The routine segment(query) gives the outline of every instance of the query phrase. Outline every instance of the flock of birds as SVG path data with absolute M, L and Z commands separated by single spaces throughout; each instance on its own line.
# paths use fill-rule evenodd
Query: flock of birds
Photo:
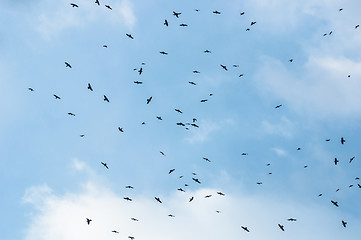
M 193 117 L 189 122 L 177 122 L 176 125 L 183 127 L 187 130 L 191 127 L 199 128 L 200 127 L 197 122 L 197 118 Z M 139 76 L 143 74 L 143 67 L 146 63 L 142 63 L 140 68 L 134 68 L 133 70 L 138 72 Z M 196 173 L 192 173 L 192 180 L 199 185 L 201 183 Z M 180 18 L 182 13 L 180 12 L 173 11 L 172 15 L 176 18 Z M 225 64 L 219 64 L 220 69 L 227 71 L 230 69 Z M 254 26 L 257 22 L 253 20 L 245 30 L 250 31 L 252 26 Z M 251 229 L 247 226 L 241 225 L 240 228 L 247 232 L 251 232 Z M 145 101 L 145 104 L 151 104 L 153 96 L 149 96 Z M 281 231 L 285 231 L 287 229 L 280 223 L 276 225 Z M 330 200 L 331 204 L 336 207 L 340 206 L 338 201 Z M 65 61 L 65 67 L 70 69 L 74 68 L 69 62 Z M 164 201 L 155 195 L 154 200 L 160 204 Z M 88 83 L 86 88 L 90 91 L 93 91 L 92 83 Z M 90 225 L 93 219 L 87 217 L 85 219 L 87 224 Z M 103 101 L 109 103 L 110 99 L 105 95 L 103 95 Z M 100 162 L 104 168 L 109 169 L 107 162 Z M 78 9 L 79 5 L 75 3 L 70 3 L 71 7 Z M 346 229 L 347 223 L 343 218 L 340 222 Z M 169 22 L 166 18 L 163 23 L 165 27 L 169 27 Z M 298 220 L 292 217 L 286 220 L 293 223 Z M 346 143 L 346 141 L 342 136 L 339 141 L 342 145 Z M 133 35 L 129 33 L 124 34 L 130 39 L 134 39 Z M 61 100 L 61 97 L 56 94 L 52 94 L 56 100 Z M 126 131 L 122 127 L 118 126 L 118 131 L 123 133 Z M 183 114 L 182 110 L 176 108 L 174 109 L 178 114 Z M 340 162 L 336 156 L 334 159 L 334 165 L 336 165 Z M 220 196 L 225 196 L 225 193 L 219 191 L 215 193 Z M 142 85 L 142 81 L 136 80 L 133 84 Z M 75 117 L 77 115 L 72 112 L 67 112 L 69 116 Z M 127 196 L 123 199 L 130 202 L 134 200 Z M 282 108 L 282 103 L 273 107 L 276 109 Z M 212 54 L 210 50 L 207 49 L 203 51 L 206 54 Z M 189 81 L 189 85 L 197 85 L 197 83 L 193 81 Z M 202 157 L 204 161 L 211 162 L 211 160 L 206 157 Z M 222 13 L 216 10 L 211 13 L 218 15 Z M 180 27 L 186 27 L 189 25 L 181 22 Z M 162 51 L 158 52 L 163 55 L 168 55 L 168 52 Z M 323 34 L 323 36 L 331 35 L 334 31 L 329 31 L 331 32 Z M 172 174 L 175 170 L 174 168 L 169 170 L 168 174 Z M 129 185 L 124 187 L 128 189 L 133 189 L 133 186 Z M 178 188 L 177 190 L 181 192 L 185 192 L 184 188 Z M 104 5 L 107 9 L 112 10 L 112 7 L 108 5 Z M 136 222 L 140 221 L 136 218 L 132 217 L 131 220 Z M 200 73 L 197 69 L 192 72 L 197 75 Z M 205 98 L 199 101 L 203 103 L 209 100 Z M 159 121 L 163 120 L 161 116 L 155 116 Z M 120 233 L 115 229 L 110 231 L 116 234 Z M 295 59 L 290 58 L 288 63 L 293 63 Z M 356 158 L 354 157 L 350 157 L 349 164 Z M 95 0 L 95 4 L 99 6 L 101 5 L 99 1 Z M 193 202 L 194 198 L 193 195 L 189 200 L 189 202 Z M 169 213 L 168 217 L 175 217 L 175 215 Z M 239 12 L 240 16 L 245 15 L 245 12 Z M 128 236 L 129 239 L 135 239 L 135 236 Z M 211 194 L 205 196 L 205 198 L 209 198 L 213 195 Z M 29 87 L 28 90 L 34 92 L 33 88 Z M 165 156 L 165 152 L 160 151 L 161 155 Z M 239 67 L 239 65 L 231 65 L 235 68 Z M 361 188 L 361 184 L 357 183 L 358 188 Z M 245 75 L 241 73 L 238 77 L 242 77 Z M 84 137 L 86 135 L 81 133 L 80 137 Z M 359 28 L 359 25 L 355 25 L 355 29 Z M 245 156 L 249 153 L 243 153 L 241 155 Z M 262 184 L 262 182 L 257 182 L 258 186 Z M 107 45 L 103 45 L 104 49 L 108 47 Z M 328 142 L 332 139 L 327 139 L 324 141 Z M 344 11 L 340 7 L 339 12 Z M 214 96 L 210 92 L 209 97 Z M 360 180 L 357 176 L 354 180 Z M 201 10 L 195 9 L 196 13 Z M 354 187 L 352 183 L 349 187 Z M 296 150 L 301 151 L 300 147 Z M 317 196 L 321 197 L 322 193 Z M 218 209 L 216 212 L 221 213 Z M 307 168 L 306 164 L 303 168 Z M 187 183 L 184 187 L 188 187 Z M 141 123 L 145 125 L 145 122 Z M 268 167 L 271 164 L 267 164 Z M 183 176 L 178 177 L 182 178 Z

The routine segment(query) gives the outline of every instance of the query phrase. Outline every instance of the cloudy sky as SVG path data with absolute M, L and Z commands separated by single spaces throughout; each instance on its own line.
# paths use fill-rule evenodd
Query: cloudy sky
M 1 0 L 0 5 L 0 122 L 0 183 L 1 197 L 0 238 L 6 240 L 25 240 L 128 239 L 224 239 L 358 239 L 361 233 L 361 155 L 360 144 L 361 96 L 361 37 L 360 0 L 307 0 L 303 1 L 267 0 L 224 1 L 100 0 L 99 7 L 93 0 L 25 1 Z M 173 11 L 180 13 L 179 18 L 173 15 Z M 347 141 L 341 145 L 341 136 Z M 337 208 L 330 200 L 339 203 Z

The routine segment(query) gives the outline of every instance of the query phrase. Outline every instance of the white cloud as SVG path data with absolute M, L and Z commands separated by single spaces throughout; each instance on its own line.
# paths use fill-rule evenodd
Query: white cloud
M 280 120 L 276 123 L 272 123 L 266 120 L 262 121 L 261 126 L 262 133 L 265 133 L 273 135 L 277 135 L 282 136 L 286 138 L 291 138 L 294 134 L 295 128 L 294 123 L 284 116 L 282 116 Z
M 190 137 L 186 138 L 187 141 L 192 144 L 194 143 L 201 142 L 208 140 L 210 134 L 220 129 L 219 125 L 218 124 L 206 121 L 202 121 L 199 125 L 201 126 L 198 128 L 192 128 L 191 130 L 192 132 Z
M 271 150 L 275 152 L 278 156 L 286 156 L 287 154 L 287 153 L 284 149 L 280 148 L 272 148 Z

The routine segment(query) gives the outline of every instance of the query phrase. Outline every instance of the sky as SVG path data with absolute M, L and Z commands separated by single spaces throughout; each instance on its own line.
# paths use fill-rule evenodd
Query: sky
M 0 122 L 0 185 L 1 195 L 0 240 L 127 239 L 225 239 L 358 239 L 361 233 L 361 160 L 360 140 L 361 96 L 361 39 L 360 0 L 307 0 L 303 1 L 267 0 L 222 1 L 100 0 L 100 6 L 92 0 L 60 1 L 38 0 L 1 0 L 0 5 Z M 339 203 L 337 208 L 331 201 Z

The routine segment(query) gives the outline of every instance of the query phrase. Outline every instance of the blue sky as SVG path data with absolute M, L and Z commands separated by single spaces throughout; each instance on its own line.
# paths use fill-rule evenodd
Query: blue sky
M 100 1 L 100 7 L 91 0 L 73 1 L 80 7 L 72 8 L 69 1 L 19 1 L 0 1 L 0 4 L 0 69 L 0 179 L 1 199 L 0 238 L 5 240 L 80 239 L 118 239 L 133 236 L 137 239 L 191 239 L 195 238 L 262 239 L 355 239 L 360 235 L 361 213 L 359 180 L 361 167 L 359 143 L 361 110 L 361 54 L 357 51 L 361 46 L 361 33 L 359 13 L 361 3 L 355 0 L 343 1 L 309 0 L 300 2 L 280 0 L 234 1 L 167 1 L 112 0 Z M 191 123 L 194 117 L 199 128 L 187 124 L 188 130 L 176 123 Z M 172 11 L 181 12 L 179 19 L 172 15 Z M 103 168 L 100 162 L 106 162 L 110 169 Z M 339 202 L 339 208 L 332 205 L 331 200 Z M 90 225 L 86 224 L 85 218 L 93 219 Z M 128 196 L 134 201 L 128 202 L 122 198 Z M 247 226 L 250 232 L 245 232 L 240 226 Z M 340 143 L 341 136 L 346 139 L 345 145 Z M 167 28 L 163 23 L 166 18 L 170 24 Z M 162 204 L 157 203 L 154 197 L 160 197 Z M 342 219 L 348 223 L 346 229 L 342 225 Z M 71 63 L 72 68 L 66 68 L 65 62 Z M 89 82 L 94 91 L 86 89 Z M 283 233 L 278 224 L 286 226 Z M 200 179 L 201 184 L 196 183 L 192 178 Z M 110 102 L 102 101 L 105 94 Z M 130 184 L 135 189 L 125 189 Z M 220 65 L 227 65 L 227 72 Z M 286 221 L 292 217 L 298 221 Z M 341 162 L 334 164 L 335 157 Z M 134 81 L 144 82 L 138 86 Z M 151 103 L 145 101 L 152 96 Z

